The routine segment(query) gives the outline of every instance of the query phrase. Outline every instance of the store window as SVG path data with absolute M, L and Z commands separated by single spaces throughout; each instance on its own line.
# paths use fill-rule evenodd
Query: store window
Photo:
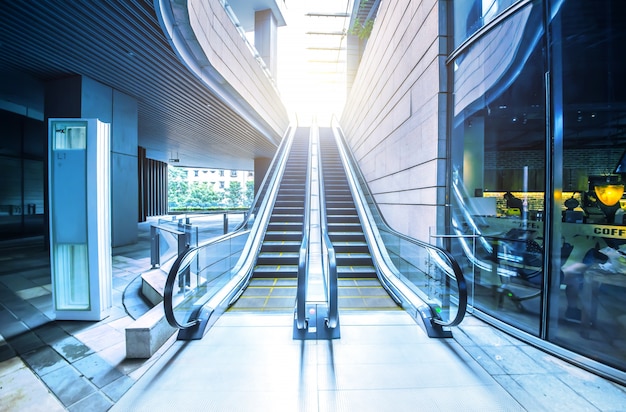
M 624 74 L 623 59 L 626 54 L 626 26 L 622 23 L 626 6 L 624 2 L 605 0 L 599 1 L 569 0 L 564 2 L 553 2 L 551 29 L 553 39 L 550 46 L 553 91 L 555 154 L 562 156 L 561 174 L 555 173 L 555 210 L 554 232 L 569 249 L 569 253 L 561 257 L 562 279 L 559 290 L 550 294 L 553 310 L 550 314 L 549 339 L 562 346 L 626 371 L 626 250 L 626 222 L 622 197 L 626 170 L 626 80 Z
M 454 78 L 454 97 L 452 131 L 453 204 L 452 223 L 457 235 L 456 255 L 473 272 L 470 276 L 473 289 L 473 307 L 532 334 L 539 336 L 543 309 L 545 232 L 546 130 L 545 109 L 544 52 L 541 7 L 529 4 L 490 30 L 458 55 L 452 63 Z
M 586 357 L 582 362 L 622 379 L 619 371 L 626 371 L 626 202 L 623 195 L 626 178 L 626 79 L 621 61 L 626 54 L 626 28 L 620 20 L 626 10 L 626 3 L 616 1 L 548 0 L 513 3 L 505 14 L 486 22 L 483 2 L 474 2 L 484 33 L 468 27 L 470 13 L 465 2 L 454 2 L 456 45 L 463 44 L 449 64 L 454 78 L 451 129 L 451 234 L 455 235 L 452 250 L 470 280 L 474 308 L 514 327 Z

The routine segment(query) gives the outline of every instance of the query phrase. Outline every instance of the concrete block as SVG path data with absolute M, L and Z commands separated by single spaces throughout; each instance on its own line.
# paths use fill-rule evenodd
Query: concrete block
M 148 272 L 141 274 L 142 279 L 141 292 L 142 296 L 154 305 L 157 305 L 163 301 L 164 288 L 167 276 L 166 272 L 159 268 L 148 271 Z
M 160 303 L 132 323 L 125 329 L 126 345 L 126 358 L 134 358 L 145 359 L 149 358 L 157 352 L 161 346 L 173 336 L 178 330 L 170 326 L 164 316 L 163 303 Z

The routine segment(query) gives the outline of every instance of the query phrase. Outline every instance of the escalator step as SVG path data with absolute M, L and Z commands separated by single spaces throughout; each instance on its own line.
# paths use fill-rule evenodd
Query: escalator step
M 376 277 L 376 269 L 372 266 L 337 266 L 337 273 L 339 277 L 352 277 L 356 276 L 363 277 Z
M 260 277 L 274 277 L 272 278 L 281 277 L 297 277 L 298 265 L 256 265 L 253 271 L 253 277 L 257 278 Z

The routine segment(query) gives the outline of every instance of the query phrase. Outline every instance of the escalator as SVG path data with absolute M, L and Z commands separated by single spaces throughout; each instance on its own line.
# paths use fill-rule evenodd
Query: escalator
M 309 128 L 299 128 L 295 133 L 270 218 L 261 245 L 248 287 L 229 310 L 236 311 L 248 310 L 276 312 L 293 310 L 293 304 L 296 294 L 299 254 L 303 233 L 307 171 L 309 152 Z
M 166 282 L 164 297 L 164 310 L 168 323 L 179 330 L 178 339 L 201 339 L 213 323 L 225 312 L 243 311 L 284 313 L 288 310 L 294 314 L 294 339 L 339 339 L 339 313 L 351 311 L 383 311 L 404 309 L 432 337 L 451 337 L 450 327 L 459 324 L 466 312 L 467 290 L 462 272 L 453 257 L 442 248 L 399 234 L 386 224 L 347 145 L 339 127 L 288 129 L 271 164 L 245 221 L 236 231 L 181 253 L 172 266 Z
M 327 230 L 336 254 L 339 295 L 339 310 L 376 310 L 399 309 L 398 305 L 389 295 L 378 280 L 376 269 L 367 243 L 364 235 L 362 226 L 346 176 L 346 172 L 342 163 L 334 136 L 330 128 L 321 128 L 319 132 L 323 182 L 326 211 Z

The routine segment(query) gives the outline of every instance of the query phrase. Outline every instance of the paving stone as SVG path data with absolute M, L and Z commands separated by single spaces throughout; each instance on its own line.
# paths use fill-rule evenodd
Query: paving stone
M 121 377 L 110 383 L 102 388 L 102 391 L 111 399 L 115 402 L 119 400 L 132 386 L 136 382 L 126 375 L 122 375 Z
M 90 395 L 96 391 L 95 387 L 84 377 L 72 367 L 68 366 L 64 366 L 41 377 L 44 382 L 50 389 L 61 401 L 66 406 L 70 406 Z
M 56 324 L 56 322 L 50 322 L 50 323 L 43 325 L 34 329 L 34 332 L 38 334 L 43 341 L 50 345 L 69 337 L 70 335 L 63 329 Z
M 49 346 L 46 345 L 21 356 L 27 364 L 40 376 L 44 375 L 65 366 L 69 366 L 69 363 L 54 350 Z
M 92 354 L 93 352 L 89 347 L 85 345 L 73 336 L 68 336 L 68 337 L 53 343 L 52 346 L 57 352 L 71 363 L 78 360 L 83 358 Z
M 0 362 L 0 410 L 5 411 L 24 411 L 61 412 L 65 410 L 59 401 L 19 358 L 14 357 L 12 359 Z
M 2 362 L 12 358 L 16 356 L 17 354 L 13 348 L 5 342 L 3 340 L 0 344 L 0 362 Z
M 8 343 L 12 346 L 17 353 L 21 354 L 26 353 L 41 347 L 46 344 L 33 332 L 29 331 L 23 333 L 19 335 L 8 339 Z
M 73 366 L 96 385 L 100 388 L 120 378 L 123 374 L 113 366 L 111 365 L 96 353 L 95 353 L 73 363 Z
M 113 406 L 113 402 L 101 393 L 96 392 L 68 407 L 67 410 L 70 412 L 84 412 L 105 411 L 109 410 Z

